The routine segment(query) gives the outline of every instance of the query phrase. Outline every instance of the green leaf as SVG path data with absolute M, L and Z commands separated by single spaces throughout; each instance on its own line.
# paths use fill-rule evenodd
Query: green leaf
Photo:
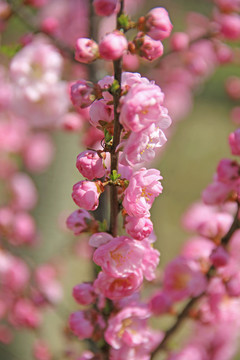
M 112 84 L 111 87 L 110 91 L 113 95 L 120 87 L 119 82 L 115 79 Z
M 19 44 L 13 44 L 11 45 L 1 45 L 0 48 L 0 53 L 1 53 L 11 58 L 23 47 Z
M 112 140 L 112 136 L 108 131 L 107 129 L 104 129 L 104 135 L 106 144 L 107 144 Z
M 129 19 L 128 15 L 124 14 L 123 14 L 119 17 L 118 18 L 118 23 L 120 24 L 121 28 L 124 28 L 122 29 L 127 30 L 129 26 Z
M 99 220 L 99 232 L 106 232 L 108 227 L 107 224 L 106 218 L 105 220 L 104 218 L 103 222 L 100 222 Z
M 118 174 L 116 170 L 113 170 L 111 176 L 110 174 L 110 179 L 114 182 L 115 181 L 122 176 L 120 175 L 122 174 Z

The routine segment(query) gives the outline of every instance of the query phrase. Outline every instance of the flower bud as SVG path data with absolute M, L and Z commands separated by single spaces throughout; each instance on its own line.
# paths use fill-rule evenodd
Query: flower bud
M 92 180 L 96 178 L 100 178 L 104 176 L 105 174 L 105 170 L 103 166 L 103 161 L 101 157 L 99 157 L 98 153 L 94 151 L 90 150 L 88 150 L 81 153 L 77 156 L 77 159 L 76 166 L 81 174 L 85 177 L 90 180 Z
M 96 297 L 93 286 L 90 282 L 84 282 L 84 283 L 74 286 L 73 291 L 73 296 L 74 298 L 79 304 L 84 305 L 88 305 L 93 303 Z
M 152 39 L 152 38 L 147 35 L 142 34 L 144 33 L 139 33 L 135 39 L 134 38 L 134 43 L 138 52 L 140 56 L 150 61 L 154 60 L 162 56 L 164 49 L 162 44 L 161 41 Z
M 74 232 L 74 235 L 78 235 L 87 230 L 88 226 L 88 221 L 93 221 L 93 217 L 85 210 L 83 209 L 79 209 L 75 211 L 67 218 L 66 223 L 67 227 Z
M 76 49 L 75 54 L 75 59 L 80 62 L 88 64 L 97 59 L 99 54 L 98 49 L 98 44 L 94 41 L 88 38 L 79 38 L 76 43 L 75 48 Z
M 188 34 L 187 34 L 183 32 L 177 32 L 172 35 L 170 42 L 172 50 L 176 51 L 180 51 L 185 50 L 188 48 L 189 44 L 189 38 Z
M 127 49 L 128 45 L 128 43 L 124 35 L 119 31 L 115 31 L 106 35 L 105 35 L 99 45 L 99 49 L 100 57 L 106 60 L 116 60 L 120 58 L 124 54 Z
M 78 206 L 83 208 L 86 210 L 96 210 L 99 204 L 99 197 L 102 191 L 101 186 L 102 188 L 101 183 L 100 181 L 96 182 L 86 181 L 81 181 L 77 183 L 76 183 L 73 187 L 72 197 L 74 201 Z
M 94 100 L 100 96 L 101 92 L 100 86 L 98 84 L 94 84 L 88 81 L 82 80 L 78 80 L 76 83 L 72 84 L 70 92 L 71 101 L 76 108 L 84 108 L 90 106 L 93 102 Z
M 162 40 L 168 37 L 169 37 L 173 27 L 170 20 L 168 13 L 166 9 L 161 7 L 158 7 L 153 9 L 147 14 L 146 19 L 145 26 L 147 34 L 155 40 Z
M 94 0 L 93 3 L 94 10 L 97 15 L 102 16 L 108 16 L 112 14 L 115 10 L 117 6 L 118 2 L 118 0 Z
M 237 130 L 229 135 L 229 144 L 231 149 L 231 153 L 234 155 L 240 155 L 240 129 L 237 129 Z
M 232 40 L 239 40 L 240 38 L 240 15 L 234 14 L 222 14 L 218 16 L 216 20 L 220 28 L 219 30 L 222 35 L 227 39 Z

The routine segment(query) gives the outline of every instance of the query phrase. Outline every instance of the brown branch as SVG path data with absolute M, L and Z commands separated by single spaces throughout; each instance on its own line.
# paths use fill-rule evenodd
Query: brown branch
M 162 341 L 154 351 L 152 352 L 151 359 L 153 359 L 156 354 L 161 351 L 165 349 L 165 346 L 174 333 L 178 330 L 180 326 L 183 322 L 188 316 L 189 312 L 201 297 L 205 295 L 205 292 L 202 293 L 196 297 L 192 298 L 186 305 L 180 313 L 179 313 L 175 322 L 166 332 L 164 336 Z M 238 206 L 236 214 L 233 222 L 227 234 L 222 238 L 221 243 L 222 245 L 226 246 L 229 242 L 233 234 L 236 230 L 240 228 L 239 212 L 240 208 L 240 204 L 238 202 Z M 206 275 L 206 276 L 209 280 L 212 276 L 213 270 L 215 269 L 214 266 L 211 266 Z
M 119 86 L 118 90 L 115 91 L 113 96 L 114 104 L 114 127 L 113 144 L 111 148 L 111 174 L 113 170 L 118 171 L 118 152 L 116 152 L 116 149 L 119 144 L 122 127 L 119 121 L 119 114 L 118 110 L 121 93 L 121 87 L 122 65 L 122 57 L 114 62 L 114 79 L 118 82 Z M 111 186 L 110 191 L 110 207 L 111 205 L 110 214 L 110 232 L 113 236 L 117 235 L 118 222 L 119 204 L 118 205 L 117 186 Z M 117 29 L 121 28 L 118 18 L 123 14 L 124 0 L 121 0 L 120 4 L 120 9 L 117 15 Z

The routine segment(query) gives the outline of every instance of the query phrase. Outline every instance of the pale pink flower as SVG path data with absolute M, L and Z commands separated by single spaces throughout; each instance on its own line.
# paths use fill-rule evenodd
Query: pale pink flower
M 49 303 L 55 304 L 59 302 L 62 298 L 63 293 L 62 291 L 62 287 L 60 283 L 57 279 L 57 272 L 55 268 L 51 265 L 49 264 L 46 264 L 39 266 L 36 271 L 35 276 L 36 282 L 40 291 L 45 298 Z
M 61 119 L 61 122 L 60 127 L 65 131 L 71 131 L 76 132 L 82 129 L 84 123 L 84 119 L 80 114 L 72 112 L 68 112 L 70 113 L 66 113 Z
M 24 148 L 23 158 L 26 166 L 30 171 L 35 172 L 41 172 L 47 169 L 53 159 L 54 155 L 54 146 L 52 140 L 48 134 L 44 133 L 39 133 L 31 136 L 28 140 Z
M 205 276 L 200 272 L 198 267 L 194 261 L 189 260 L 182 257 L 179 257 L 169 263 L 166 268 L 164 273 L 163 286 L 163 290 L 168 293 L 172 300 L 177 301 L 185 299 L 190 296 L 197 296 L 203 292 L 206 288 L 207 284 L 207 280 Z
M 163 179 L 159 171 L 154 169 L 147 169 L 143 168 L 138 171 L 134 173 L 130 179 L 129 184 L 127 188 L 124 193 L 123 205 L 128 214 L 128 215 L 136 217 L 149 217 L 150 213 L 149 211 L 155 198 L 162 192 L 162 186 L 159 180 Z
M 94 253 L 93 260 L 97 265 L 101 266 L 104 272 L 110 276 L 115 277 L 121 277 L 128 273 L 135 272 L 138 268 L 138 270 L 142 270 L 142 264 L 144 255 L 147 249 L 141 242 L 134 240 L 124 236 L 113 238 L 113 239 L 107 243 L 102 245 L 96 249 Z
M 203 261 L 209 263 L 209 257 L 215 247 L 215 244 L 211 241 L 205 238 L 201 237 L 195 237 L 188 240 L 190 241 L 185 242 L 183 247 L 181 251 L 181 255 L 186 258 L 190 260 L 193 260 L 198 261 L 202 263 Z
M 93 6 L 95 11 L 97 15 L 102 16 L 108 16 L 112 14 L 115 11 L 118 4 L 118 0 L 94 0 L 93 2 Z
M 98 247 L 107 243 L 114 239 L 109 233 L 103 232 L 98 232 L 100 233 L 95 233 L 91 236 L 89 240 L 89 244 L 90 246 L 98 248 Z
M 128 45 L 126 38 L 122 32 L 118 31 L 114 31 L 114 32 L 108 34 L 104 36 L 99 45 L 99 51 L 100 57 L 106 60 L 116 60 L 123 56 L 127 49 Z
M 171 123 L 171 120 L 167 113 L 167 109 L 162 106 L 164 95 L 161 90 L 157 85 L 151 84 L 137 84 L 131 87 L 127 95 L 121 98 L 121 106 L 120 121 L 126 130 L 130 130 L 136 132 L 138 132 L 146 128 L 153 123 L 161 129 L 165 129 L 169 127 Z
M 133 166 L 137 164 L 142 164 L 145 162 L 150 162 L 154 159 L 156 151 L 165 144 L 167 140 L 165 135 L 161 129 L 153 123 L 150 126 L 136 133 L 132 132 L 126 142 L 123 142 L 124 148 L 123 146 L 123 151 L 120 157 L 120 162 L 125 165 Z
M 96 297 L 92 283 L 88 282 L 85 282 L 74 286 L 73 291 L 73 296 L 76 301 L 80 304 L 83 305 L 87 305 L 91 304 L 95 301 Z
M 9 240 L 10 243 L 17 246 L 25 244 L 32 244 L 36 238 L 36 226 L 34 218 L 29 214 L 25 212 L 19 212 L 17 213 L 16 213 L 13 221 L 13 225 L 11 233 Z
M 74 235 L 78 235 L 87 230 L 90 222 L 94 220 L 92 216 L 89 213 L 89 212 L 83 209 L 80 209 L 75 211 L 67 218 L 66 223 L 67 227 L 74 232 Z
M 202 200 L 203 200 L 205 204 L 214 205 L 220 204 L 227 200 L 230 196 L 233 190 L 233 187 L 231 183 L 223 183 L 217 180 L 214 181 L 214 182 L 207 186 L 207 187 L 202 193 Z
M 189 45 L 189 36 L 187 33 L 181 32 L 175 32 L 172 36 L 170 41 L 171 47 L 174 51 L 182 51 L 187 49 Z
M 130 216 L 126 216 L 126 221 L 125 228 L 128 234 L 133 238 L 137 240 L 142 240 L 150 235 L 153 229 L 153 225 L 151 220 L 150 219 L 150 218 L 145 217 L 139 218 Z
M 37 196 L 38 198 L 37 191 L 35 185 L 32 180 L 27 174 L 23 173 L 16 173 L 10 180 L 10 188 L 12 192 L 12 205 L 15 209 L 26 210 L 30 210 L 35 207 L 35 206 L 37 202 Z
M 86 38 L 79 38 L 76 43 L 75 48 L 75 59 L 80 62 L 82 63 L 86 63 L 86 64 L 90 63 L 98 58 L 98 44 L 94 41 L 92 39 Z
M 94 84 L 88 81 L 84 80 L 78 80 L 78 81 L 72 84 L 71 87 L 71 92 L 70 94 L 71 100 L 73 104 L 77 109 L 82 108 L 89 107 L 98 96 L 100 94 L 101 94 L 98 84 Z
M 104 100 L 100 100 L 96 101 L 91 105 L 89 113 L 90 117 L 89 122 L 95 127 L 102 125 L 105 123 L 111 123 L 114 119 L 113 106 L 111 105 L 107 105 L 107 102 Z
M 140 56 L 150 61 L 154 60 L 162 56 L 164 51 L 164 49 L 161 41 L 152 39 L 149 35 L 144 35 L 144 33 L 139 33 L 134 39 L 133 41 Z
M 32 101 L 38 101 L 41 99 L 42 95 L 48 93 L 48 86 L 51 85 L 56 84 L 60 77 L 63 61 L 61 56 L 57 50 L 51 45 L 47 43 L 45 39 L 37 38 L 35 41 L 26 46 L 15 55 L 10 65 L 10 73 L 14 82 L 18 85 L 25 96 Z
M 77 157 L 76 166 L 80 173 L 85 177 L 90 180 L 103 177 L 105 174 L 105 169 L 103 164 L 103 160 L 98 154 L 98 153 L 91 150 L 86 150 L 78 155 Z
M 74 201 L 78 206 L 83 208 L 86 210 L 92 210 L 92 211 L 97 209 L 99 202 L 99 197 L 102 191 L 99 186 L 96 182 L 87 181 L 83 180 L 75 184 L 73 187 L 72 197 Z
M 108 322 L 108 327 L 105 333 L 105 338 L 108 344 L 109 344 L 115 349 L 119 349 L 123 346 L 133 347 L 142 346 L 144 350 L 145 345 L 150 341 L 151 335 L 152 330 L 147 326 L 147 320 L 150 316 L 150 312 L 146 307 L 130 306 L 132 307 L 127 307 L 122 310 L 116 315 L 111 317 Z
M 162 40 L 170 36 L 173 27 L 170 20 L 168 13 L 166 9 L 161 7 L 159 7 L 152 9 L 146 16 L 145 29 L 146 27 L 147 34 L 151 37 L 156 40 Z
M 94 282 L 94 289 L 97 294 L 103 294 L 107 298 L 114 300 L 119 300 L 126 297 L 131 295 L 138 290 L 141 285 L 143 281 L 142 272 L 138 270 L 134 270 L 136 271 L 130 273 L 126 273 L 124 276 L 115 278 L 111 277 L 103 272 L 99 273 L 97 278 Z
M 29 300 L 24 298 L 21 298 L 17 300 L 12 309 L 12 312 L 10 316 L 10 322 L 17 327 L 24 327 L 32 329 L 34 329 L 38 328 L 41 322 L 41 317 L 39 312 L 36 306 Z

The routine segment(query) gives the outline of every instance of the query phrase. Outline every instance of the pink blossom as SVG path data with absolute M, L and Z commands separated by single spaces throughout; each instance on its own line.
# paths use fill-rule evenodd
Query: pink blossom
M 69 325 L 72 332 L 81 340 L 92 337 L 94 330 L 94 325 L 92 321 L 92 317 L 90 312 L 82 311 L 78 311 L 71 314 L 69 320 Z
M 193 260 L 201 262 L 199 263 L 205 262 L 209 263 L 209 257 L 215 247 L 215 244 L 211 241 L 205 238 L 201 237 L 195 237 L 188 240 L 190 241 L 185 242 L 182 250 L 181 253 L 182 256 L 190 260 Z
M 21 89 L 21 90 L 28 99 L 32 101 L 39 101 L 42 95 L 48 93 L 48 89 L 49 85 L 56 84 L 59 79 L 62 68 L 63 61 L 61 56 L 54 47 L 41 38 L 37 38 L 35 41 L 26 46 L 14 56 L 10 65 L 10 72 L 13 80 Z
M 40 314 L 38 310 L 30 300 L 23 298 L 19 298 L 13 307 L 10 319 L 12 324 L 16 326 L 24 327 L 32 329 L 38 328 L 40 324 L 41 320 Z
M 31 136 L 28 140 L 24 148 L 23 158 L 26 166 L 30 171 L 35 172 L 41 172 L 47 169 L 53 159 L 54 153 L 54 146 L 50 137 L 45 133 L 39 133 Z
M 127 53 L 123 55 L 123 68 L 127 71 L 136 71 L 140 65 L 138 56 L 133 54 Z
M 133 41 L 140 56 L 150 61 L 154 60 L 162 56 L 164 51 L 163 45 L 162 44 L 160 40 L 155 40 L 150 37 L 151 36 L 145 35 L 143 34 L 145 33 L 140 33 L 135 37 L 134 41 Z
M 158 291 L 155 295 L 153 295 L 149 301 L 149 307 L 151 312 L 155 315 L 161 315 L 168 312 L 171 308 L 172 304 L 172 301 L 167 293 L 162 291 Z
M 109 233 L 103 232 L 98 232 L 100 233 L 95 233 L 91 236 L 89 240 L 89 244 L 90 246 L 98 248 L 100 246 L 109 242 L 114 239 Z
M 36 238 L 36 227 L 35 222 L 33 217 L 27 213 L 23 212 L 18 212 L 15 216 L 12 230 L 11 235 L 9 240 L 11 244 L 15 245 L 32 244 Z
M 240 295 L 240 272 L 238 272 L 232 276 L 226 284 L 226 288 L 229 295 L 230 296 L 235 297 L 239 297 Z
M 190 344 L 186 346 L 181 350 L 179 352 L 175 352 L 170 355 L 170 357 L 168 357 L 168 360 L 185 360 L 189 359 L 194 360 L 207 360 L 208 358 L 204 348 L 203 347 L 192 344 Z
M 147 31 L 147 34 L 155 40 L 162 40 L 170 36 L 173 27 L 170 20 L 168 13 L 166 9 L 161 7 L 158 7 L 153 9 L 147 14 L 146 18 L 145 27 Z
M 36 269 L 35 278 L 39 289 L 42 294 L 49 303 L 54 304 L 58 303 L 62 298 L 62 288 L 60 283 L 57 279 L 57 272 L 55 268 L 51 265 L 49 264 L 43 264 Z
M 206 189 L 202 192 L 202 198 L 205 204 L 213 205 L 220 204 L 227 200 L 229 196 L 230 197 L 233 190 L 233 186 L 230 184 L 223 183 L 219 181 L 215 180 L 212 184 L 208 185 Z
M 33 351 L 33 355 L 36 360 L 51 360 L 52 356 L 49 348 L 45 341 L 41 340 L 38 339 L 34 344 Z
M 74 286 L 73 291 L 73 296 L 74 298 L 79 304 L 84 305 L 88 305 L 93 303 L 96 298 L 96 297 L 92 283 L 88 282 L 85 282 Z
M 106 60 L 116 60 L 123 56 L 123 55 L 126 51 L 128 46 L 128 43 L 124 34 L 119 31 L 115 31 L 113 32 L 108 34 L 104 36 L 99 45 L 99 51 L 100 57 Z
M 240 36 L 240 16 L 237 14 L 219 14 L 216 19 L 217 22 L 220 28 L 220 33 L 226 38 L 232 40 L 239 40 Z
M 29 176 L 24 173 L 17 173 L 12 177 L 10 181 L 10 185 L 13 197 L 12 202 L 13 207 L 17 209 L 26 210 L 30 210 L 34 207 L 35 207 L 37 200 L 37 191 L 35 186 L 33 182 Z
M 87 181 L 83 180 L 75 184 L 73 187 L 72 197 L 74 201 L 78 206 L 83 208 L 86 210 L 92 210 L 92 211 L 97 209 L 99 202 L 99 197 L 102 191 L 99 184 L 96 182 Z
M 163 290 L 167 292 L 172 299 L 172 300 L 177 301 L 182 300 L 190 296 L 197 296 L 201 294 L 205 289 L 207 285 L 207 281 L 205 277 L 199 270 L 195 263 L 186 259 L 182 257 L 178 257 L 167 265 L 164 273 L 163 286 Z
M 107 102 L 104 100 L 99 100 L 97 101 L 96 101 L 91 105 L 89 113 L 90 117 L 89 122 L 90 120 L 91 125 L 95 126 L 96 127 L 102 124 L 107 123 L 111 123 L 114 119 L 113 106 L 111 105 L 107 105 Z
M 95 356 L 94 353 L 93 353 L 89 351 L 84 351 L 80 357 L 76 359 L 79 360 L 89 360 L 93 359 L 94 360 Z
M 95 11 L 97 15 L 102 16 L 108 16 L 112 14 L 115 10 L 118 4 L 118 0 L 94 0 L 93 2 L 93 6 Z
M 141 164 L 145 162 L 149 162 L 153 160 L 155 156 L 156 150 L 161 147 L 165 144 L 167 140 L 165 135 L 161 129 L 153 123 L 150 126 L 136 133 L 132 132 L 126 142 L 123 142 L 124 145 L 122 155 L 121 153 L 120 162 L 123 164 L 133 166 L 137 164 Z
M 240 129 L 237 129 L 237 130 L 229 135 L 229 143 L 231 150 L 232 154 L 235 155 L 240 155 Z
M 210 259 L 215 267 L 219 267 L 224 266 L 228 263 L 229 257 L 229 255 L 225 249 L 221 246 L 220 246 L 213 250 L 213 251 L 210 257 Z
M 225 85 L 226 89 L 227 92 L 230 97 L 235 100 L 239 100 L 240 98 L 240 77 L 234 76 L 232 76 L 228 78 Z
M 103 272 L 99 273 L 97 278 L 94 282 L 94 289 L 97 294 L 103 294 L 107 298 L 114 300 L 119 300 L 126 297 L 131 295 L 138 290 L 141 285 L 143 281 L 142 272 L 138 270 L 133 271 L 135 272 L 127 273 L 123 276 L 114 278 Z
M 72 84 L 71 87 L 71 100 L 73 104 L 77 109 L 80 108 L 84 108 L 90 106 L 99 94 L 100 93 L 100 89 L 98 85 L 99 84 L 94 84 L 88 81 L 82 80 L 78 80 L 77 82 Z
M 129 184 L 127 188 L 124 193 L 123 205 L 128 214 L 128 215 L 136 217 L 149 217 L 150 213 L 149 211 L 156 196 L 158 196 L 162 191 L 162 184 L 158 181 L 162 179 L 159 171 L 154 169 L 147 169 L 143 168 L 138 171 L 134 173 L 130 179 Z
M 183 32 L 176 32 L 172 35 L 171 40 L 171 48 L 175 51 L 182 51 L 187 49 L 189 45 L 189 38 L 188 34 L 187 34 Z
M 84 121 L 83 117 L 79 114 L 73 112 L 69 112 L 62 117 L 61 122 L 61 129 L 62 127 L 64 131 L 76 131 L 76 132 L 82 129 Z
M 125 228 L 128 234 L 133 238 L 137 240 L 142 240 L 150 235 L 153 229 L 153 225 L 150 219 L 151 218 L 144 217 L 140 218 L 128 216 L 127 215 L 126 220 Z
M 103 177 L 105 174 L 105 170 L 103 165 L 103 161 L 102 157 L 99 156 L 98 153 L 91 150 L 88 150 L 81 153 L 77 156 L 76 166 L 80 173 L 85 177 L 90 180 Z
M 148 309 L 143 307 L 131 306 L 133 307 L 127 307 L 120 311 L 117 315 L 113 316 L 109 319 L 107 331 L 106 329 L 105 334 L 105 338 L 108 344 L 109 344 L 115 349 L 119 349 L 123 346 L 134 347 L 141 345 L 144 346 L 148 342 L 151 335 L 151 330 L 147 326 L 147 320 L 150 316 L 150 313 Z
M 76 49 L 75 54 L 75 59 L 80 62 L 82 63 L 86 63 L 86 64 L 90 63 L 98 58 L 98 44 L 94 41 L 90 39 L 86 38 L 79 38 L 76 43 L 75 48 Z
M 228 183 L 237 179 L 238 179 L 239 175 L 239 172 L 240 168 L 237 162 L 230 159 L 222 159 L 219 163 L 217 169 L 217 177 L 219 181 L 226 183 Z
M 28 282 L 30 277 L 30 273 L 28 268 L 24 261 L 18 258 L 14 257 L 9 254 L 2 251 L 0 253 L 0 269 L 1 283 L 12 291 L 15 292 L 19 292 L 23 290 L 26 286 Z
M 120 121 L 126 130 L 130 130 L 136 132 L 138 132 L 146 128 L 154 122 L 159 129 L 165 129 L 169 127 L 171 123 L 171 119 L 169 117 L 167 113 L 167 109 L 161 106 L 163 102 L 164 96 L 160 89 L 157 85 L 151 84 L 137 84 L 131 87 L 127 95 L 121 98 L 121 106 Z
M 67 227 L 74 232 L 74 235 L 78 235 L 87 230 L 90 221 L 93 221 L 93 217 L 89 214 L 89 212 L 83 209 L 80 209 L 75 211 L 67 218 L 66 223 Z
M 238 11 L 240 10 L 240 1 L 238 0 L 214 0 L 215 4 L 219 7 L 221 11 L 225 12 Z

